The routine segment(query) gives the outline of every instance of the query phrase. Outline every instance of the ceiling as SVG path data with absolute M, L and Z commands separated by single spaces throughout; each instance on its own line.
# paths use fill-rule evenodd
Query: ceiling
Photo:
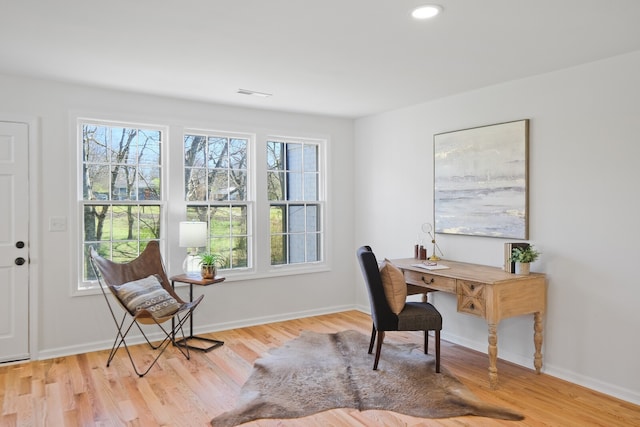
M 174 97 L 241 106 L 355 118 L 391 110 L 511 80 L 562 69 L 640 49 L 640 1 L 636 0 L 382 0 L 167 0 L 0 0 L 0 73 L 29 76 Z M 409 16 L 412 7 L 427 3 L 442 4 L 444 12 L 433 20 L 415 21 Z M 266 99 L 236 93 L 241 88 L 274 94 Z

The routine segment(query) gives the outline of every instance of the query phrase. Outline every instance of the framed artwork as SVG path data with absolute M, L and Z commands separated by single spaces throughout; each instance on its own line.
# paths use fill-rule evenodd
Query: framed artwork
M 434 135 L 434 220 L 436 233 L 469 235 L 516 239 L 528 239 L 528 143 L 529 119 L 449 132 Z

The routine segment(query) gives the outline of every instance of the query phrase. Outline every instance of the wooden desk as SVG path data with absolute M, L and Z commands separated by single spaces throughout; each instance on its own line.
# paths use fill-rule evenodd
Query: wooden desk
M 224 344 L 224 342 L 219 340 L 202 337 L 194 336 L 193 331 L 193 313 L 191 313 L 190 320 L 190 331 L 188 336 L 182 339 L 176 341 L 174 336 L 174 344 L 196 350 L 207 352 Z M 226 279 L 223 277 L 217 277 L 213 279 L 205 279 L 198 275 L 181 274 L 181 275 L 172 276 L 170 279 L 172 287 L 175 289 L 175 282 L 190 284 L 190 302 L 193 302 L 193 285 L 206 286 L 222 282 Z M 200 346 L 188 344 L 190 341 L 198 341 L 211 344 L 206 346 Z
M 436 291 L 451 293 L 457 295 L 457 311 L 484 318 L 488 324 L 489 381 L 492 388 L 497 386 L 498 379 L 496 363 L 497 359 L 497 326 L 501 319 L 521 315 L 534 314 L 534 343 L 535 347 L 534 364 L 537 373 L 541 373 L 542 361 L 543 324 L 542 317 L 546 309 L 546 279 L 544 274 L 532 273 L 526 276 L 508 273 L 499 268 L 466 263 L 443 260 L 437 263 L 450 267 L 449 269 L 429 270 L 411 265 L 422 262 L 415 259 L 399 259 L 391 261 L 403 271 L 410 295 L 415 294 Z

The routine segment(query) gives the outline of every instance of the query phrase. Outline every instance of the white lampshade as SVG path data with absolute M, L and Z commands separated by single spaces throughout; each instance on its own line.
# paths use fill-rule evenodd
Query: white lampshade
M 186 221 L 179 223 L 179 247 L 193 248 L 204 247 L 207 243 L 207 226 L 206 222 Z
M 193 275 L 198 273 L 200 266 L 197 248 L 207 246 L 207 222 L 187 221 L 179 223 L 179 247 L 194 248 L 193 252 L 188 252 L 183 264 L 183 270 L 185 274 Z

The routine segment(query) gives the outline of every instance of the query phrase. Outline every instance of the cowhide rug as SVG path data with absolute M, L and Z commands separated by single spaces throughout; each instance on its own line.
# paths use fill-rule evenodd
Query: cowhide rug
M 370 338 L 356 331 L 346 331 L 333 334 L 323 334 L 305 331 L 300 337 L 286 343 L 282 347 L 270 350 L 267 355 L 256 361 L 252 373 L 242 388 L 237 407 L 214 418 L 210 423 L 216 427 L 229 427 L 260 419 L 286 419 L 303 417 L 335 408 L 354 408 L 361 411 L 372 410 L 385 410 L 417 417 L 438 418 L 472 415 L 510 420 L 522 420 L 523 416 L 511 410 L 482 402 L 452 375 L 442 368 L 440 374 L 435 373 L 435 357 L 424 354 L 423 349 L 415 345 L 396 345 L 384 343 L 377 372 L 372 370 L 374 356 L 367 353 Z

